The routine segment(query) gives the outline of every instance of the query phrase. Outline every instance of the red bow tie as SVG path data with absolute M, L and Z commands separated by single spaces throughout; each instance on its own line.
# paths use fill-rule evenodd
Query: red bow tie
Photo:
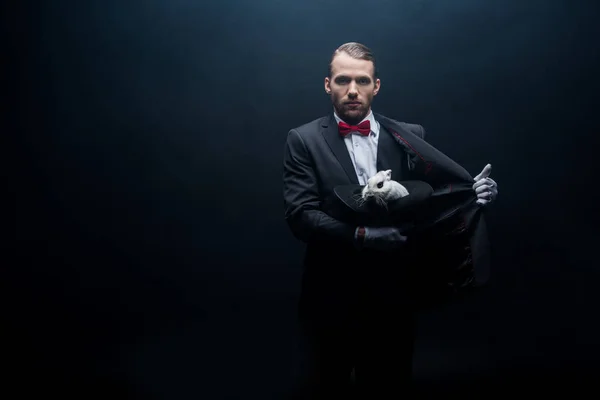
M 370 125 L 370 120 L 366 120 L 362 122 L 357 126 L 355 125 L 350 125 L 342 121 L 338 122 L 338 128 L 339 132 L 342 136 L 346 136 L 352 132 L 358 132 L 364 136 L 368 136 L 371 130 Z

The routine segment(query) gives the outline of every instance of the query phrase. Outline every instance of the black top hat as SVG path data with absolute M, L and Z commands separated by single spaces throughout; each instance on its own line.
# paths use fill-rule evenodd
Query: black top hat
M 372 220 L 373 224 L 390 222 L 397 223 L 410 222 L 417 208 L 425 203 L 433 193 L 433 189 L 427 182 L 416 180 L 398 182 L 406 188 L 409 194 L 401 198 L 388 202 L 385 206 L 377 203 L 376 201 L 364 201 L 361 196 L 364 186 L 356 184 L 344 185 L 338 186 L 334 188 L 334 193 L 346 209 L 346 215 L 349 211 L 357 219 L 361 221 Z

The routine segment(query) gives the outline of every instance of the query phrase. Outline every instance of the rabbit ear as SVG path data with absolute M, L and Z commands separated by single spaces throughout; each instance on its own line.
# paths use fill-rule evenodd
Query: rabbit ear
M 391 178 L 391 176 L 392 170 L 390 169 L 385 171 L 386 177 L 389 181 Z

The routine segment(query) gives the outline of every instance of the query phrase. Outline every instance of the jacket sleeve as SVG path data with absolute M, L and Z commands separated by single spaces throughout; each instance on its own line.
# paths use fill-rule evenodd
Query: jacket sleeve
M 285 220 L 296 238 L 306 243 L 317 241 L 341 241 L 350 243 L 354 241 L 355 227 L 341 222 L 331 217 L 320 209 L 321 200 L 314 163 L 304 141 L 296 130 L 292 129 L 288 134 L 284 148 L 283 167 L 283 195 Z

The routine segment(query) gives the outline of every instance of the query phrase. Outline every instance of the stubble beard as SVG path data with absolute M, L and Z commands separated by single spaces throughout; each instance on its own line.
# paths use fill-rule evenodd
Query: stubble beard
M 356 125 L 366 117 L 368 113 L 368 107 L 363 104 L 358 108 L 354 110 L 347 109 L 345 105 L 341 101 L 337 101 L 334 105 L 337 113 L 340 118 L 347 123 L 352 125 Z

